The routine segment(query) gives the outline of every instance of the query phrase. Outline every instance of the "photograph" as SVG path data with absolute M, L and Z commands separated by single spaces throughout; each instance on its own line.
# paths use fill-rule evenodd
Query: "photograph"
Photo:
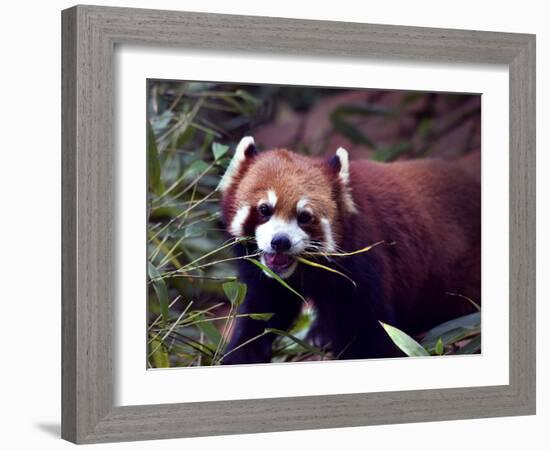
M 354 360 L 376 358 L 449 356 L 481 354 L 481 94 L 472 93 L 448 93 L 390 90 L 147 79 L 147 290 L 146 359 L 147 369 L 240 364 Z

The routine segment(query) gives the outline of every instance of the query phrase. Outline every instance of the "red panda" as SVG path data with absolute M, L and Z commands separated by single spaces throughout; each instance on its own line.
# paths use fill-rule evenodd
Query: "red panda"
M 313 302 L 317 315 L 310 338 L 340 359 L 354 359 L 397 356 L 396 350 L 378 321 L 396 326 L 411 334 L 424 331 L 446 320 L 468 312 L 469 303 L 447 293 L 459 293 L 480 302 L 481 274 L 481 205 L 479 168 L 466 167 L 462 160 L 452 161 L 429 159 L 388 163 L 378 163 L 366 160 L 348 161 L 348 151 L 340 147 L 330 160 L 318 159 L 279 149 L 258 153 L 253 137 L 243 137 L 219 186 L 222 196 L 222 212 L 229 234 L 235 237 L 251 237 L 236 246 L 238 255 L 256 253 L 264 265 Z M 273 313 L 268 323 L 242 316 L 237 320 L 223 364 L 270 362 L 274 335 L 262 333 L 265 328 L 289 329 L 301 310 L 301 300 L 268 273 L 244 260 L 239 260 L 240 279 L 248 285 L 247 295 L 238 313 Z M 336 274 L 300 263 L 296 258 L 306 252 L 351 252 L 382 240 L 393 245 L 380 245 L 367 252 L 348 257 L 323 259 L 322 264 L 336 269 L 353 279 L 356 285 Z

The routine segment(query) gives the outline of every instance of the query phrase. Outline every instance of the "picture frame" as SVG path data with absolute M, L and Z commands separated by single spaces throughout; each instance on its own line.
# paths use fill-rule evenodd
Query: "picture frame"
M 535 39 L 534 35 L 321 21 L 90 6 L 76 6 L 62 12 L 62 418 L 62 438 L 77 443 L 89 443 L 279 431 L 534 414 L 536 406 L 535 359 Z M 114 50 L 119 44 L 138 44 L 206 50 L 251 51 L 272 55 L 306 55 L 324 58 L 378 58 L 398 60 L 507 65 L 509 71 L 510 213 L 509 384 L 496 386 L 238 400 L 125 406 L 114 406 L 113 354 L 116 265 L 114 252 L 116 195 L 114 191 L 116 154 L 114 142 Z

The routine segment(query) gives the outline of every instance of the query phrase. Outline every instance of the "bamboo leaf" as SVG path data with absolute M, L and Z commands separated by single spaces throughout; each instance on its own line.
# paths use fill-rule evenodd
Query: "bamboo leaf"
M 186 169 L 184 178 L 189 179 L 193 178 L 201 174 L 209 169 L 210 167 L 207 163 L 202 160 L 196 160 Z
M 271 333 L 286 337 L 302 347 L 313 354 L 321 356 L 325 356 L 325 353 L 317 348 L 312 346 L 306 342 L 289 333 L 285 331 L 273 328 L 266 328 L 265 331 L 267 333 Z
M 165 347 L 160 338 L 156 337 L 152 341 L 150 345 L 153 350 L 151 356 L 153 359 L 155 369 L 156 368 L 166 368 L 170 367 L 169 356 L 167 352 Z
M 479 334 L 471 339 L 471 340 L 462 347 L 456 351 L 456 354 L 473 354 L 481 350 L 481 335 Z
M 387 242 L 382 240 L 370 245 L 360 249 L 354 251 L 348 252 L 306 252 L 305 255 L 315 255 L 337 257 L 345 257 L 352 256 L 370 251 L 375 247 Z M 386 244 L 393 245 L 393 242 Z
M 301 257 L 296 257 L 297 260 L 306 265 L 307 265 L 325 270 L 336 274 L 345 278 L 352 283 L 355 289 L 357 288 L 357 285 L 353 279 L 341 272 L 337 270 L 321 264 L 311 261 Z
M 337 116 L 342 115 L 372 116 L 390 116 L 395 113 L 388 109 L 375 104 L 352 104 L 348 105 L 343 105 L 338 107 L 334 110 L 332 114 Z
M 222 339 L 222 337 L 218 329 L 214 326 L 212 322 L 208 321 L 199 321 L 203 319 L 203 316 L 199 316 L 199 320 L 195 324 L 210 340 L 216 348 Z
M 389 162 L 394 160 L 405 153 L 407 153 L 412 147 L 410 143 L 406 142 L 400 142 L 378 149 L 372 154 L 371 160 L 372 159 L 379 162 Z
M 398 348 L 410 357 L 426 356 L 430 356 L 424 347 L 411 337 L 402 331 L 397 328 L 385 323 L 381 322 L 380 323 L 388 335 Z
M 262 104 L 262 100 L 255 97 L 249 93 L 241 89 L 240 89 L 234 92 L 244 100 L 250 103 L 254 106 L 258 107 Z
M 151 127 L 156 134 L 160 133 L 167 128 L 174 115 L 172 111 L 166 110 L 159 116 L 154 116 L 150 118 Z
M 247 290 L 247 285 L 243 283 L 236 281 L 227 282 L 222 284 L 222 287 L 226 296 L 234 307 L 240 306 L 244 300 Z
M 468 297 L 464 295 L 456 293 L 448 292 L 446 292 L 447 295 L 459 297 L 464 299 L 468 301 L 477 311 L 481 311 L 481 306 L 475 302 L 475 301 Z
M 147 121 L 147 172 L 149 189 L 157 195 L 161 195 L 164 189 L 161 179 L 161 169 L 158 150 L 156 143 L 156 139 L 151 125 L 149 121 Z
M 216 161 L 217 161 L 225 155 L 229 149 L 229 146 L 224 145 L 220 144 L 217 142 L 213 142 L 212 147 L 212 152 Z
M 442 355 L 444 350 L 444 347 L 443 342 L 440 337 L 437 342 L 435 347 L 435 351 L 436 355 Z
M 148 265 L 148 272 L 150 280 L 155 280 L 152 282 L 153 288 L 158 298 L 162 319 L 162 323 L 165 327 L 169 317 L 169 311 L 168 290 L 166 285 L 159 272 L 155 266 L 149 262 Z
M 278 275 L 269 268 L 256 259 L 250 258 L 245 259 L 257 266 L 266 272 L 274 279 L 277 281 L 287 289 L 293 293 L 301 299 L 305 304 L 306 302 L 304 297 L 294 289 L 287 283 Z
M 481 322 L 481 316 L 480 312 L 469 314 L 446 322 L 428 331 L 420 343 L 431 352 L 436 347 L 438 339 L 442 340 L 444 345 L 448 345 L 459 341 L 473 334 L 480 332 Z
M 274 313 L 251 313 L 247 315 L 252 319 L 257 320 L 267 321 L 269 320 L 273 317 Z
M 361 144 L 373 149 L 376 149 L 376 146 L 372 140 L 365 134 L 357 128 L 357 127 L 340 116 L 332 116 L 332 123 L 335 129 L 341 134 L 349 139 L 354 143 Z

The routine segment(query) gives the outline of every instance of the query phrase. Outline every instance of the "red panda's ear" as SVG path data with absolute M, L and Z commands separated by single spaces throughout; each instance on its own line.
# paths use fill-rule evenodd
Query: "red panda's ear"
M 338 176 L 341 181 L 344 185 L 349 185 L 349 156 L 347 151 L 343 147 L 339 147 L 336 152 L 336 157 L 338 157 L 340 165 Z
M 341 198 L 347 211 L 351 213 L 356 213 L 357 210 L 351 194 L 350 181 L 349 158 L 348 151 L 341 147 L 337 149 L 337 150 L 335 155 L 330 159 L 329 164 L 332 170 L 337 174 L 339 183 L 341 187 Z
M 254 138 L 250 136 L 246 136 L 241 139 L 236 148 L 235 153 L 227 169 L 218 186 L 218 189 L 223 193 L 228 189 L 245 161 L 253 157 L 257 154 Z

